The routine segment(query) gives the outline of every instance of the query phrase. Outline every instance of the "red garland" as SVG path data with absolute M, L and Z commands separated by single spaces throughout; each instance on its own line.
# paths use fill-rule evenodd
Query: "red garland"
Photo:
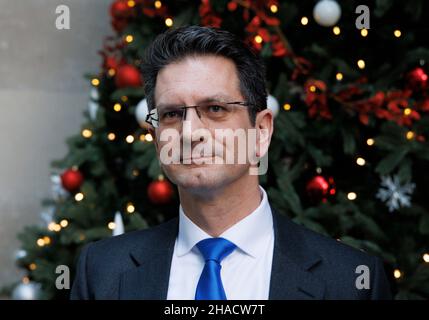
M 115 0 L 111 5 L 110 10 L 110 14 L 112 18 L 111 22 L 113 29 L 120 33 L 121 32 L 125 29 L 129 22 L 129 20 L 134 14 L 134 9 L 128 5 L 128 1 L 126 0 Z
M 305 94 L 305 102 L 309 108 L 308 113 L 311 118 L 318 116 L 325 119 L 332 119 L 332 115 L 329 109 L 327 104 L 328 98 L 326 93 L 327 87 L 325 83 L 320 80 L 310 79 L 304 84 Z
M 209 26 L 213 27 L 220 28 L 220 27 L 222 23 L 222 18 L 214 12 L 214 11 L 209 0 L 202 0 L 200 5 L 199 8 L 199 13 L 201 20 L 201 25 L 204 26 Z

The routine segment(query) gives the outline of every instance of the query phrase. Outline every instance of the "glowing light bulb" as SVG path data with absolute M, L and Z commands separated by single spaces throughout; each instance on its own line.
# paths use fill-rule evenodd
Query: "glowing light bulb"
M 306 25 L 308 24 L 309 20 L 308 18 L 304 16 L 304 17 L 301 18 L 301 24 L 305 26 Z
M 350 192 L 347 194 L 347 198 L 352 201 L 356 199 L 357 198 L 357 194 L 354 192 Z
M 49 245 L 51 242 L 51 238 L 47 236 L 43 237 L 43 238 L 45 245 Z
M 170 18 L 166 18 L 165 21 L 166 26 L 169 27 L 173 26 L 173 20 Z
M 133 41 L 134 39 L 132 35 L 128 35 L 125 37 L 125 41 L 128 43 L 134 42 Z
M 132 203 L 128 203 L 127 208 L 128 209 L 126 209 L 128 213 L 133 213 L 135 210 L 135 208 L 133 204 Z
M 399 269 L 395 269 L 394 272 L 394 277 L 397 279 L 399 279 L 402 275 L 401 271 Z
M 356 160 L 356 163 L 360 166 L 364 166 L 366 162 L 364 158 L 360 157 L 359 156 Z
M 83 193 L 80 193 L 80 192 L 75 195 L 75 200 L 78 201 L 78 202 L 83 200 L 84 198 L 84 197 Z
M 38 243 L 36 244 L 40 247 L 43 247 L 45 245 L 45 241 L 41 238 L 39 238 L 36 243 Z
M 129 134 L 126 138 L 126 142 L 130 144 L 134 142 L 134 136 L 130 135 Z
M 89 139 L 87 138 L 91 138 L 92 134 L 92 131 L 88 129 L 84 129 L 83 131 L 82 129 L 82 135 L 83 137 Z
M 262 43 L 263 39 L 260 35 L 256 35 L 254 38 L 255 42 L 259 44 Z
M 408 140 L 412 140 L 414 138 L 415 134 L 413 131 L 409 131 L 406 133 L 406 137 Z
M 403 112 L 405 116 L 409 116 L 412 112 L 413 111 L 409 108 L 405 108 Z
M 340 27 L 336 26 L 333 28 L 333 32 L 335 35 L 339 35 L 341 32 L 341 31 Z
M 289 111 L 291 109 L 291 105 L 289 103 L 285 103 L 283 106 L 283 108 L 285 111 Z

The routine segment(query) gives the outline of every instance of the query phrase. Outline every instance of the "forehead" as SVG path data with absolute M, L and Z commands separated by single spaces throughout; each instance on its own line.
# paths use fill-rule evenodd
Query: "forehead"
M 195 103 L 207 97 L 220 96 L 235 98 L 242 98 L 239 88 L 239 81 L 236 67 L 233 61 L 223 57 L 210 55 L 204 56 L 189 56 L 177 62 L 169 64 L 160 71 L 157 77 L 155 92 L 155 104 L 172 103 L 177 103 L 190 104 Z

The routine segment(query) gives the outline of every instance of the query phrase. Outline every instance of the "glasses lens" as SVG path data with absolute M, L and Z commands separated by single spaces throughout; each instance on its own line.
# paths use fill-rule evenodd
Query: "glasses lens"
M 230 115 L 233 111 L 233 105 L 231 105 L 221 102 L 212 102 L 210 103 L 202 104 L 199 108 L 203 118 L 208 120 L 211 121 L 217 122 L 226 120 Z
M 161 125 L 166 126 L 174 126 L 181 123 L 183 116 L 184 111 L 183 107 L 170 107 L 159 110 L 158 109 L 159 119 Z

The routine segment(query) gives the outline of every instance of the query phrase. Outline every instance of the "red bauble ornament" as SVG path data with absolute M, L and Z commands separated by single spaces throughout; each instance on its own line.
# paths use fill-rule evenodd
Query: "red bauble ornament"
M 328 182 L 323 176 L 319 175 L 318 175 L 314 177 L 307 183 L 306 188 L 307 193 L 310 198 L 314 201 L 319 201 L 323 200 L 327 196 L 329 192 L 330 186 Z
M 120 66 L 117 71 L 115 79 L 115 83 L 118 88 L 131 87 L 138 87 L 142 85 L 142 79 L 139 70 L 135 67 L 134 66 L 125 64 L 125 65 Z
M 419 67 L 417 67 L 409 72 L 406 77 L 407 78 L 408 86 L 413 90 L 421 90 L 425 89 L 428 83 L 428 75 L 424 70 L 423 68 Z
M 149 184 L 148 189 L 148 194 L 149 198 L 153 203 L 158 204 L 165 204 L 169 202 L 170 201 L 174 191 L 172 185 L 168 181 L 164 180 L 157 180 L 159 181 L 154 181 Z
M 63 188 L 70 192 L 73 192 L 80 188 L 84 180 L 84 178 L 82 174 L 79 170 L 69 169 L 68 168 L 61 176 L 61 180 Z
M 110 8 L 110 13 L 113 18 L 120 19 L 127 18 L 131 16 L 133 11 L 132 12 L 132 8 L 128 6 L 128 1 L 126 0 L 117 0 L 112 3 L 112 4 Z
M 134 14 L 133 7 L 130 7 L 127 0 L 117 0 L 112 3 L 112 4 L 110 8 L 110 14 L 112 18 L 112 19 L 111 23 L 113 28 L 118 32 L 122 32 L 127 26 L 129 22 L 129 20 L 133 15 Z

